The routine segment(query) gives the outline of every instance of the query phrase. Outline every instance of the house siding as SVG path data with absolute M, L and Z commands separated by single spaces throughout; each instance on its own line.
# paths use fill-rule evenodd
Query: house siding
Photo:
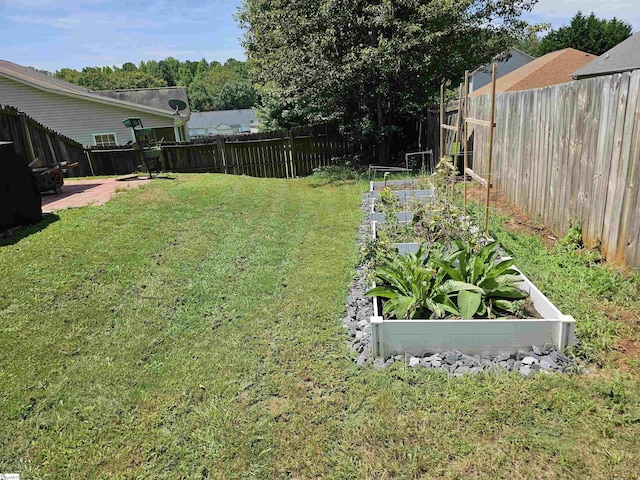
M 516 50 L 511 50 L 511 57 L 505 62 L 499 62 L 497 65 L 497 79 L 525 65 L 534 59 Z M 491 72 L 492 64 L 488 64 L 483 67 L 486 68 L 488 73 L 478 71 L 471 75 L 470 84 L 470 92 L 477 90 L 491 82 L 492 78 Z
M 0 105 L 9 105 L 19 109 L 44 125 L 87 146 L 94 145 L 93 134 L 104 133 L 115 133 L 118 144 L 124 144 L 133 139 L 130 129 L 121 124 L 122 120 L 128 117 L 140 117 L 145 127 L 174 127 L 173 118 L 155 115 L 123 107 L 113 106 L 60 94 L 56 94 L 35 88 L 0 76 Z

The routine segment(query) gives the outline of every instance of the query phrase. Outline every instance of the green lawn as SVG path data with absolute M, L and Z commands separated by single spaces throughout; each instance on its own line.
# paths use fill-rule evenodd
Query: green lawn
M 271 180 L 205 174 L 176 176 L 176 181 L 158 179 L 139 189 L 120 193 L 105 206 L 62 211 L 42 229 L 0 248 L 0 472 L 21 472 L 23 478 L 374 478 L 639 478 L 640 380 L 637 370 L 624 374 L 601 348 L 604 367 L 587 376 L 549 375 L 522 378 L 517 375 L 485 375 L 460 379 L 397 365 L 384 371 L 355 367 L 340 318 L 358 255 L 356 232 L 362 219 L 359 207 L 364 184 L 320 186 L 309 180 Z M 525 249 L 527 240 L 514 238 L 510 250 Z M 558 280 L 571 275 L 560 268 L 552 274 Z

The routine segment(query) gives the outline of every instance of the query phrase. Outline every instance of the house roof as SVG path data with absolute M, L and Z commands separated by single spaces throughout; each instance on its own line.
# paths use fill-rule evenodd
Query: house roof
M 587 77 L 604 75 L 639 69 L 640 69 L 640 31 L 609 50 L 586 65 L 570 74 L 577 79 Z
M 590 62 L 595 56 L 591 54 L 570 48 L 566 48 L 544 55 L 496 80 L 496 93 L 501 92 L 525 90 L 554 85 L 571 81 L 570 73 L 576 69 Z M 488 84 L 470 94 L 470 97 L 491 93 L 491 84 Z
M 57 78 L 49 76 L 26 67 L 21 66 L 5 60 L 0 60 L 0 75 L 10 79 L 48 92 L 81 98 L 91 101 L 120 107 L 129 108 L 159 115 L 173 117 L 173 111 L 169 109 L 168 104 L 166 108 L 158 108 L 152 105 L 146 105 L 127 100 L 122 100 L 103 95 L 81 86 L 73 84 Z
M 202 129 L 215 128 L 221 124 L 230 125 L 238 125 L 245 126 L 256 125 L 259 123 L 253 109 L 238 109 L 234 110 L 227 110 L 203 112 L 193 112 L 189 121 L 189 129 Z
M 144 105 L 173 113 L 175 112 L 169 106 L 169 100 L 176 99 L 183 101 L 187 104 L 187 108 L 179 112 L 181 116 L 189 118 L 190 111 L 186 88 L 184 87 L 157 87 L 155 88 L 121 89 L 106 91 L 94 91 L 93 93 L 118 100 L 136 104 Z
M 492 62 L 481 66 L 470 72 L 470 75 L 474 75 L 476 73 L 480 71 L 490 71 L 493 63 L 497 62 L 499 63 L 508 61 L 513 54 L 517 53 L 532 60 L 536 58 L 516 48 L 513 48 L 507 52 L 504 52 L 498 55 L 493 58 Z

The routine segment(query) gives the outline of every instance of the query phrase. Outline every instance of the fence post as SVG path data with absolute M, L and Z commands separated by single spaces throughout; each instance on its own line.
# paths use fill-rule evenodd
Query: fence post
M 91 156 L 91 150 L 86 148 L 85 153 L 88 160 L 90 171 L 92 176 L 95 176 Z
M 164 172 L 166 172 L 170 169 L 168 169 L 168 164 L 165 155 L 165 149 L 161 147 L 160 152 L 159 160 L 160 164 L 160 170 Z
M 294 136 L 292 130 L 287 130 L 288 141 L 289 145 L 288 157 L 290 169 L 288 169 L 291 173 L 291 179 L 295 178 L 295 171 L 293 162 L 294 150 Z
M 36 157 L 30 133 L 30 129 L 29 129 L 27 117 L 22 113 L 18 113 L 20 120 L 21 124 L 26 147 L 26 151 L 29 163 L 33 161 Z
M 224 174 L 228 174 L 227 161 L 227 151 L 223 136 L 216 139 L 217 150 L 221 160 Z

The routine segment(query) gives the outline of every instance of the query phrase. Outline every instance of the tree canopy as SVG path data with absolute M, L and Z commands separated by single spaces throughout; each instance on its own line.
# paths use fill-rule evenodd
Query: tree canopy
M 198 111 L 226 109 L 249 108 L 258 104 L 259 98 L 251 80 L 247 63 L 230 58 L 223 64 L 214 61 L 209 63 L 205 58 L 199 61 L 180 61 L 171 57 L 159 61 L 151 60 L 146 62 L 142 61 L 137 66 L 131 62 L 126 62 L 122 66 L 86 67 L 79 71 L 65 68 L 55 72 L 55 77 L 95 90 L 107 90 L 172 86 L 183 86 L 187 88 L 191 109 Z
M 441 83 L 450 80 L 459 81 L 466 69 L 473 69 L 513 46 L 529 27 L 521 18 L 522 13 L 531 9 L 536 0 L 434 0 L 427 2 L 420 0 L 325 0 L 303 1 L 245 0 L 237 16 L 244 31 L 243 43 L 255 70 L 263 105 L 264 124 L 287 126 L 338 118 L 344 122 L 346 132 L 381 161 L 388 160 L 391 152 L 390 141 L 408 118 L 413 118 L 435 99 Z
M 632 35 L 632 28 L 630 24 L 615 17 L 609 20 L 596 18 L 593 12 L 588 16 L 584 16 L 579 10 L 568 26 L 561 27 L 556 30 L 552 30 L 535 45 L 535 41 L 531 46 L 530 54 L 537 56 L 565 48 L 572 48 L 596 55 L 601 55 Z

